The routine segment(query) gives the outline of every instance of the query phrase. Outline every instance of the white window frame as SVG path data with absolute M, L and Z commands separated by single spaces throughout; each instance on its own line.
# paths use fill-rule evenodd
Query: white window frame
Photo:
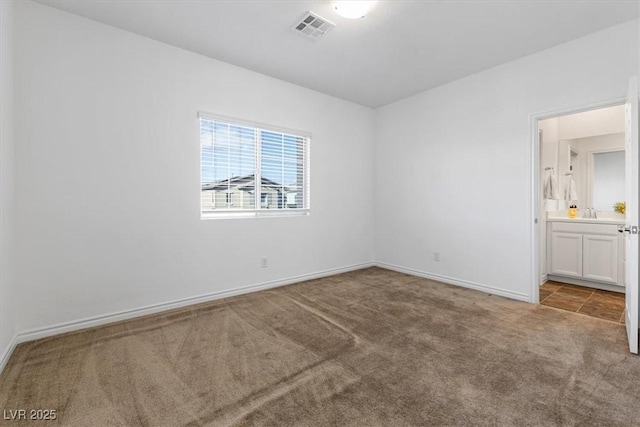
M 200 136 L 200 119 L 204 119 L 225 122 L 230 124 L 255 128 L 256 130 L 286 134 L 304 138 L 304 144 L 303 176 L 305 191 L 303 191 L 305 208 L 285 208 L 267 209 L 261 207 L 261 183 L 260 167 L 261 161 L 260 138 L 257 138 L 256 153 L 255 182 L 257 198 L 256 209 L 223 208 L 212 211 L 203 211 L 201 201 L 200 206 L 201 219 L 246 218 L 295 216 L 310 215 L 311 209 L 310 155 L 311 134 L 307 132 L 255 122 L 204 112 L 198 112 L 198 132 Z M 199 192 L 202 193 L 202 152 L 200 148 L 200 173 Z

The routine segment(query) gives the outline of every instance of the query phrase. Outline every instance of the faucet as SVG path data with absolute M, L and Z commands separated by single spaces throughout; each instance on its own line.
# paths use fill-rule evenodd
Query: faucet
M 597 219 L 597 211 L 593 208 L 586 208 L 585 211 L 584 217 L 586 218 L 593 219 Z

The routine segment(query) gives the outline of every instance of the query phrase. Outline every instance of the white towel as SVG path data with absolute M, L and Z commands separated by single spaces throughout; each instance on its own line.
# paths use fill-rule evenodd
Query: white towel
M 578 198 L 575 181 L 574 182 L 573 176 L 569 176 L 569 180 L 567 184 L 565 195 L 565 199 L 568 200 L 572 201 L 576 201 L 579 199 Z
M 555 176 L 551 173 L 548 177 L 545 183 L 544 192 L 544 199 L 558 199 L 558 187 L 557 182 Z

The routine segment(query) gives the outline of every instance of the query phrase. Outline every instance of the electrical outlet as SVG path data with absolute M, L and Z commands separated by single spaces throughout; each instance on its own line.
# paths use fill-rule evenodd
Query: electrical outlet
M 439 262 L 440 260 L 440 253 L 438 252 L 434 252 L 433 255 L 433 260 Z
M 261 260 L 261 268 L 267 268 L 268 266 L 268 258 L 266 257 L 262 257 Z

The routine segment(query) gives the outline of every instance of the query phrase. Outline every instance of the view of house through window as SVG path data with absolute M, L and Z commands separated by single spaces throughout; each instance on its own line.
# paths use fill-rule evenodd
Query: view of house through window
M 212 118 L 201 115 L 200 120 L 201 166 L 201 209 L 203 217 L 237 213 L 252 215 L 289 212 L 308 212 L 309 207 L 308 162 L 308 137 L 269 129 Z

